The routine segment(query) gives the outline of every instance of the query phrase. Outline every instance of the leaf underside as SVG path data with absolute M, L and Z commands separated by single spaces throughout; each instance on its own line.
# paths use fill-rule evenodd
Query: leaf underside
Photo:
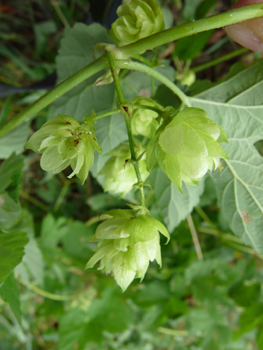
M 263 96 L 262 92 L 263 84 L 263 62 L 260 61 L 223 82 L 192 98 L 191 101 L 192 106 L 202 108 L 208 112 L 208 117 L 220 125 L 225 129 L 229 142 L 230 143 L 222 145 L 229 157 L 228 161 L 223 163 L 224 169 L 220 172 L 215 172 L 214 175 L 222 216 L 227 222 L 232 231 L 238 236 L 242 238 L 245 243 L 251 246 L 259 253 L 263 254 L 263 158 L 256 149 L 254 145 L 256 142 L 263 139 Z

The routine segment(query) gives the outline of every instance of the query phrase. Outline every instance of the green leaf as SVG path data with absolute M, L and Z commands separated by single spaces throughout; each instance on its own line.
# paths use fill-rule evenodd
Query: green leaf
M 191 59 L 192 59 L 198 55 L 203 49 L 204 48 L 213 32 L 213 31 L 209 30 L 211 31 L 206 31 L 198 34 L 193 38 L 192 36 L 186 37 L 179 40 L 178 41 L 176 47 L 174 51 L 174 55 L 178 57 L 180 59 L 184 61 Z
M 258 282 L 251 282 L 250 284 L 246 285 L 244 281 L 240 281 L 236 283 L 230 288 L 229 293 L 230 297 L 234 299 L 237 304 L 242 306 L 244 307 L 248 307 L 253 306 L 253 304 L 259 300 L 261 293 L 261 284 Z
M 0 139 L 0 159 L 4 159 L 8 158 L 14 151 L 16 154 L 20 154 L 24 151 L 24 147 L 27 141 L 29 134 L 30 130 L 29 126 L 29 122 L 24 122 L 24 123 L 15 128 L 2 137 Z
M 76 349 L 80 350 L 84 348 L 85 342 L 83 339 L 84 335 L 88 342 L 89 335 L 85 331 L 87 315 L 82 309 L 75 308 L 62 316 L 59 326 L 59 341 L 58 350 L 69 350 Z
M 13 200 L 8 194 L 4 194 L 0 195 L 0 229 L 1 229 L 5 231 L 9 231 L 19 218 L 21 211 L 20 205 Z
M 64 36 L 61 42 L 61 46 L 57 60 L 57 64 L 58 82 L 60 82 L 78 71 L 98 57 L 93 48 L 96 43 L 113 43 L 108 35 L 106 29 L 100 25 L 95 23 L 89 26 L 80 23 L 76 23 L 73 28 L 66 28 Z M 98 113 L 107 111 L 112 107 L 112 103 L 114 96 L 114 88 L 113 84 L 104 86 L 93 86 L 94 82 L 104 73 L 102 71 L 76 87 L 59 99 L 53 105 L 52 112 L 55 116 L 58 113 L 74 116 L 77 120 L 83 120 L 85 115 L 92 114 L 92 108 Z
M 240 331 L 243 333 L 248 332 L 253 329 L 259 325 L 262 325 L 263 319 L 263 306 L 261 302 L 256 302 L 258 303 L 254 303 L 254 305 L 249 308 L 246 308 L 240 317 Z
M 122 296 L 118 289 L 108 288 L 101 299 L 96 299 L 92 301 L 87 311 L 76 309 L 72 310 L 63 316 L 60 323 L 59 333 L 60 335 L 59 350 L 71 350 L 74 348 L 80 350 L 84 348 L 86 342 L 95 342 L 97 345 L 103 338 L 102 334 L 106 331 L 112 333 L 122 332 L 128 328 L 132 321 L 132 311 L 126 300 Z
M 157 304 L 168 300 L 171 295 L 170 294 L 169 287 L 167 284 L 160 281 L 156 281 L 146 285 L 144 289 L 139 290 L 135 296 L 135 298 L 134 302 L 140 306 L 145 307 L 153 305 L 157 305 Z
M 160 168 L 154 168 L 151 173 L 151 177 L 147 180 L 151 185 L 154 190 L 154 194 L 156 199 L 156 203 L 154 205 L 154 210 L 160 211 L 164 219 L 166 225 L 169 231 L 171 232 L 179 225 L 181 221 L 185 219 L 188 214 L 192 212 L 193 208 L 198 205 L 200 197 L 203 191 L 204 182 L 199 182 L 199 186 L 191 186 L 183 184 L 182 188 L 183 194 L 176 188 L 162 171 Z
M 0 295 L 4 301 L 8 303 L 14 314 L 19 324 L 21 325 L 21 320 L 20 299 L 20 294 L 17 283 L 15 279 L 13 274 L 11 273 L 5 280 L 3 284 L 0 288 Z
M 240 236 L 246 244 L 250 245 L 261 254 L 263 250 L 263 165 L 262 158 L 253 145 L 258 141 L 262 139 L 263 131 L 263 121 L 262 117 L 263 109 L 263 95 L 256 91 L 261 91 L 263 84 L 263 62 L 260 61 L 250 67 L 240 72 L 226 81 L 213 87 L 191 99 L 191 105 L 207 110 L 208 114 L 207 117 L 213 120 L 225 129 L 230 144 L 222 145 L 229 157 L 229 161 L 223 164 L 224 168 L 221 172 L 216 171 L 212 174 L 216 181 L 216 185 L 219 199 L 219 204 L 223 218 L 228 222 L 230 227 L 236 235 Z
M 14 154 L 3 162 L 0 168 L 0 228 L 4 230 L 10 229 L 18 219 L 21 211 L 20 206 L 18 202 L 19 198 L 20 187 L 22 178 L 22 173 L 24 166 L 24 157 L 21 155 L 14 155 Z
M 0 168 L 0 193 L 1 193 L 6 190 L 12 198 L 13 197 L 17 202 L 18 200 L 19 194 L 22 175 L 22 173 L 24 166 L 24 157 L 21 155 L 14 155 L 13 153 L 13 155 L 3 162 Z
M 74 222 L 69 224 L 68 227 L 67 233 L 63 236 L 62 241 L 61 239 L 65 252 L 69 255 L 78 259 L 82 259 L 86 262 L 93 254 L 91 247 L 90 249 L 88 243 L 94 232 L 94 228 L 88 227 L 83 223 L 78 221 L 74 221 Z
M 25 248 L 25 255 L 21 264 L 17 267 L 17 272 L 28 282 L 30 277 L 34 277 L 35 282 L 36 280 L 41 287 L 43 285 L 44 275 L 44 262 L 43 255 L 34 236 L 35 235 L 33 218 L 29 212 L 23 211 L 16 225 L 12 227 L 13 230 L 17 230 L 27 232 L 29 239 L 29 241 Z
M 21 232 L 3 233 L 0 232 L 0 283 L 2 283 L 8 276 L 13 269 L 21 262 L 24 255 L 24 248 L 28 242 L 27 234 L 25 232 Z
M 35 35 L 35 39 L 36 47 L 35 53 L 36 57 L 38 57 L 42 55 L 48 48 L 48 42 L 49 36 L 57 31 L 57 27 L 54 21 L 45 21 L 43 22 L 34 24 L 33 27 Z
M 57 245 L 61 238 L 68 233 L 69 229 L 68 221 L 66 217 L 61 217 L 56 220 L 53 215 L 50 213 L 42 220 L 40 244 L 44 246 L 49 249 L 54 249 Z
M 89 326 L 90 330 L 96 330 L 101 333 L 107 331 L 111 333 L 115 333 L 123 331 L 128 328 L 132 321 L 132 310 L 130 306 L 119 291 L 119 289 L 113 288 L 108 288 L 101 299 L 97 299 L 92 302 L 88 311 L 88 313 L 90 320 Z M 91 338 L 93 333 L 90 333 Z
M 195 14 L 197 9 L 202 2 L 202 0 L 186 0 L 184 4 L 184 6 L 182 14 L 182 18 L 189 22 L 193 20 L 195 20 Z
M 11 110 L 11 95 L 9 94 L 4 104 L 0 114 L 0 127 L 3 126 L 8 118 L 9 114 Z

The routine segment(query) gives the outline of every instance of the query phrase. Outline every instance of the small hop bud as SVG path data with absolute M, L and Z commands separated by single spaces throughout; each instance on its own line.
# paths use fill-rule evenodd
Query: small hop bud
M 120 45 L 125 45 L 136 41 L 143 38 L 151 35 L 165 29 L 163 14 L 161 9 L 156 1 L 157 0 L 124 0 L 122 5 L 117 9 L 117 14 L 119 18 L 113 23 L 111 28 L 110 33 L 114 41 Z
M 169 122 L 162 125 L 158 130 L 155 136 L 149 143 L 146 156 L 147 167 L 149 171 L 154 165 L 158 161 L 160 167 L 179 190 L 182 191 L 181 185 L 183 180 L 186 184 L 196 185 L 206 173 L 209 170 L 217 169 L 220 165 L 220 158 L 228 159 L 227 155 L 219 143 L 220 142 L 227 142 L 227 138 L 224 130 L 213 121 L 205 117 L 206 113 L 204 110 L 196 108 L 187 108 L 180 112 Z
M 97 142 L 91 126 L 87 123 L 84 123 L 82 127 L 80 124 L 75 118 L 65 115 L 58 114 L 58 117 L 54 118 L 43 125 L 40 130 L 34 133 L 27 143 L 25 148 L 34 150 L 35 152 L 43 154 L 42 155 L 40 164 L 43 170 L 47 171 L 52 174 L 59 173 L 70 165 L 73 171 L 69 176 L 70 178 L 77 174 L 83 184 L 86 179 L 90 168 L 93 164 L 94 158 L 93 152 L 95 148 L 100 154 L 101 149 Z
M 100 260 L 100 265 L 99 269 L 107 274 L 112 273 L 118 285 L 125 291 L 132 281 L 136 278 L 143 279 L 149 265 L 149 261 L 156 260 L 161 268 L 161 263 L 160 240 L 159 231 L 169 240 L 170 236 L 167 230 L 163 224 L 152 217 L 149 212 L 145 207 L 129 205 L 133 209 L 123 210 L 112 210 L 105 213 L 108 218 L 98 226 L 92 241 L 98 242 L 98 247 L 95 253 L 87 263 L 86 268 L 92 268 Z
M 119 193 L 123 196 L 132 190 L 133 186 L 137 181 L 136 173 L 132 164 L 128 161 L 131 157 L 130 149 L 128 144 L 123 143 L 119 145 L 112 151 L 108 154 L 112 156 L 106 163 L 100 172 L 101 175 L 105 175 L 104 182 L 104 190 L 109 191 L 115 193 Z M 145 159 L 141 159 L 139 163 L 140 167 L 141 176 L 143 181 L 148 177 L 149 173 L 146 168 L 146 163 Z M 141 153 L 145 151 L 138 141 L 135 145 L 137 152 Z
M 135 104 L 133 108 L 132 115 L 131 123 L 132 133 L 135 135 L 141 135 L 149 138 L 153 137 L 159 125 L 156 119 L 158 117 L 158 113 L 150 109 L 143 109 L 139 106 L 147 106 L 155 108 L 161 110 L 164 108 L 163 107 L 150 98 L 140 97 L 136 97 L 130 102 Z
M 190 70 L 189 71 L 180 73 L 177 73 L 175 77 L 177 81 L 178 79 L 182 85 L 190 86 L 195 82 L 196 78 L 196 76 L 194 72 Z

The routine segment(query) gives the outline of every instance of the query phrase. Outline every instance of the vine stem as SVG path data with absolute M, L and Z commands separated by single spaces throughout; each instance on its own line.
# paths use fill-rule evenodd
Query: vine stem
M 209 17 L 193 22 L 181 25 L 162 31 L 151 36 L 140 40 L 131 44 L 115 49 L 118 57 L 128 57 L 140 54 L 147 50 L 151 50 L 156 47 L 179 39 L 185 37 L 205 31 L 218 28 L 237 23 L 250 19 L 263 16 L 263 4 L 258 4 L 254 5 L 251 5 L 225 12 L 225 13 Z M 50 104 L 55 100 L 77 85 L 98 72 L 107 67 L 107 61 L 105 54 L 62 82 L 13 118 L 0 128 L 0 137 L 1 137 Z
M 32 291 L 39 295 L 40 295 L 45 298 L 52 299 L 50 300 L 63 301 L 71 300 L 73 299 L 73 295 L 59 295 L 48 292 L 36 286 L 31 283 L 27 284 L 26 282 L 21 279 L 18 279 L 19 282 Z
M 187 220 L 190 231 L 191 232 L 192 238 L 196 252 L 198 260 L 203 260 L 203 256 L 201 248 L 198 237 L 193 220 L 191 215 L 190 213 L 187 217 Z
M 263 17 L 263 4 L 262 4 L 251 5 L 236 9 L 228 11 L 224 13 L 217 15 L 212 16 L 188 23 L 177 26 L 152 35 L 146 38 L 141 39 L 131 44 L 119 48 L 118 52 L 120 56 L 124 58 L 144 53 L 145 51 L 150 50 L 158 46 L 163 45 L 181 38 L 200 33 L 201 32 L 223 27 L 244 21 L 252 18 Z
M 129 114 L 129 110 L 128 107 L 124 107 L 127 103 L 123 94 L 119 78 L 117 73 L 114 59 L 111 52 L 107 53 L 109 64 L 113 78 L 120 105 L 122 106 L 122 114 L 124 115 L 128 137 L 131 154 L 131 158 L 135 171 L 138 182 L 138 184 L 140 191 L 141 200 L 140 205 L 145 206 L 145 198 L 142 178 L 141 175 L 134 147 L 134 144 L 131 129 L 131 122 Z
M 210 61 L 201 65 L 191 68 L 190 70 L 196 73 L 208 68 L 212 67 L 232 58 L 250 51 L 246 48 L 241 48 L 239 49 L 234 51 L 220 57 L 216 59 Z
M 138 62 L 120 60 L 116 60 L 115 63 L 116 67 L 124 69 L 130 69 L 140 71 L 145 73 L 155 78 L 160 81 L 176 94 L 187 107 L 191 106 L 188 97 L 170 80 L 162 74 L 150 67 L 145 65 Z
M 63 81 L 32 104 L 19 113 L 0 128 L 0 137 L 1 137 L 32 116 L 50 104 L 55 100 L 82 82 L 100 71 L 108 66 L 107 58 L 105 60 L 105 54 L 79 71 Z
M 118 114 L 122 113 L 121 109 L 119 108 L 117 109 L 116 109 L 102 113 L 96 115 L 94 119 L 97 120 L 98 120 L 107 116 L 113 115 L 114 114 Z

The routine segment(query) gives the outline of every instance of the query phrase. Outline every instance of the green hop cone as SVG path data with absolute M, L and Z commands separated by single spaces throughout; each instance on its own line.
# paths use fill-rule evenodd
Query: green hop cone
M 119 18 L 113 23 L 110 32 L 110 34 L 114 41 L 120 45 L 125 45 L 134 42 L 138 40 L 156 33 L 165 29 L 163 14 L 161 9 L 156 1 L 157 0 L 124 0 L 122 5 L 117 9 L 117 14 Z
M 159 125 L 156 119 L 158 117 L 158 113 L 150 109 L 143 109 L 138 106 L 147 106 L 155 108 L 161 110 L 164 108 L 163 107 L 150 98 L 140 97 L 136 97 L 130 102 L 135 104 L 133 108 L 132 115 L 131 123 L 132 133 L 135 135 L 141 135 L 149 138 L 153 137 Z
M 43 170 L 47 171 L 52 174 L 59 173 L 70 165 L 73 171 L 69 176 L 70 178 L 77 174 L 83 184 L 86 179 L 90 168 L 93 164 L 94 158 L 94 148 L 101 154 L 101 149 L 97 142 L 91 126 L 87 122 L 82 125 L 74 118 L 66 115 L 58 114 L 58 117 L 56 117 L 46 123 L 36 132 L 32 136 L 26 144 L 25 148 L 34 150 L 35 152 L 43 154 L 42 155 L 40 164 Z
M 220 142 L 228 142 L 225 131 L 213 121 L 205 117 L 207 113 L 204 110 L 196 108 L 187 108 L 180 112 L 167 125 L 163 124 L 157 131 L 155 136 L 149 143 L 146 156 L 147 167 L 149 171 L 154 165 L 158 161 L 160 167 L 179 190 L 182 191 L 182 181 L 191 185 L 196 185 L 206 173 L 209 170 L 217 169 L 220 164 L 220 158 L 228 159 L 227 155 L 219 143 Z
M 112 156 L 106 163 L 100 172 L 101 175 L 105 175 L 104 182 L 104 190 L 109 191 L 115 193 L 120 193 L 122 196 L 130 192 L 136 182 L 137 184 L 137 177 L 133 165 L 129 161 L 131 157 L 130 148 L 128 144 L 123 143 L 119 145 L 112 151 L 108 154 Z M 141 159 L 139 163 L 140 167 L 141 176 L 143 181 L 148 177 L 149 173 L 146 168 L 146 163 L 145 159 Z M 135 145 L 135 150 L 141 153 L 146 150 L 137 141 Z
M 92 241 L 98 241 L 98 247 L 95 253 L 87 263 L 86 268 L 92 268 L 100 260 L 100 265 L 99 269 L 107 274 L 112 273 L 118 285 L 125 291 L 132 281 L 136 278 L 143 279 L 149 265 L 149 261 L 156 260 L 161 268 L 161 257 L 159 232 L 163 234 L 169 240 L 170 236 L 164 225 L 150 215 L 148 210 L 145 207 L 129 205 L 133 209 L 123 210 L 112 210 L 105 213 L 108 218 L 98 226 Z

